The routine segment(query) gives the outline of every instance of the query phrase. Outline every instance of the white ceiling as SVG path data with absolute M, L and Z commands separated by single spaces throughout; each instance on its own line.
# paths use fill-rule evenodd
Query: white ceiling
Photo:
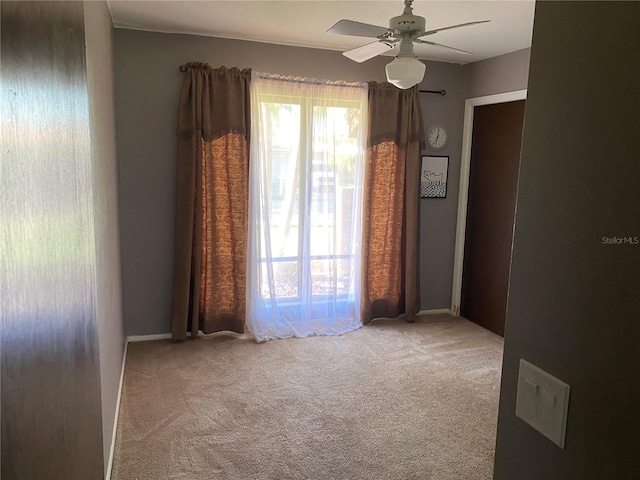
M 402 14 L 403 0 L 385 1 L 337 1 L 333 0 L 267 1 L 224 0 L 220 1 L 160 1 L 108 0 L 115 27 L 171 33 L 182 33 L 343 51 L 369 43 L 372 39 L 327 34 L 326 30 L 343 18 L 387 27 L 389 18 Z M 415 53 L 420 59 L 462 64 L 474 62 L 530 47 L 535 0 L 490 1 L 474 0 L 445 1 L 415 0 L 413 4 L 414 14 L 426 17 L 427 30 L 478 20 L 492 20 L 488 23 L 442 32 L 427 37 L 431 41 L 473 52 L 472 56 L 426 45 L 415 45 Z

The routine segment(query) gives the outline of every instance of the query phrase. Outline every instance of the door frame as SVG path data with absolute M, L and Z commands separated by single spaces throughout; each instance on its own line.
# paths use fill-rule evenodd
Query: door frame
M 451 306 L 451 314 L 458 316 L 460 312 L 463 266 L 466 228 L 468 196 L 472 141 L 474 114 L 475 107 L 521 100 L 525 100 L 527 95 L 527 89 L 465 99 L 465 104 L 460 175 L 455 245 L 453 279 Z

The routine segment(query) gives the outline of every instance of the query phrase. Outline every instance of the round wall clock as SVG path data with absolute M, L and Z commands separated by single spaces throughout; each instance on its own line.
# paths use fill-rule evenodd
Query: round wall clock
M 427 138 L 430 146 L 435 149 L 440 149 L 444 147 L 447 141 L 448 136 L 445 128 L 441 125 L 435 125 L 430 127 L 428 131 Z

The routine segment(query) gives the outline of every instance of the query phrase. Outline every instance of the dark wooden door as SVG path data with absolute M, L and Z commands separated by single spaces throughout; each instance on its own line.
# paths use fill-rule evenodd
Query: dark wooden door
M 525 100 L 475 107 L 473 129 L 463 271 L 460 314 L 464 317 L 500 335 L 504 335 L 504 330 L 517 183 L 521 146 Z

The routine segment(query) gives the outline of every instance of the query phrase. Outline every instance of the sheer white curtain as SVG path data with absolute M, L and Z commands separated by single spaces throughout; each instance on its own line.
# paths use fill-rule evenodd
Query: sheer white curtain
M 247 329 L 258 342 L 278 338 L 341 334 L 360 327 L 360 258 L 364 156 L 367 122 L 367 85 L 277 76 L 254 72 L 251 81 L 251 132 L 249 190 L 249 227 L 247 281 Z

